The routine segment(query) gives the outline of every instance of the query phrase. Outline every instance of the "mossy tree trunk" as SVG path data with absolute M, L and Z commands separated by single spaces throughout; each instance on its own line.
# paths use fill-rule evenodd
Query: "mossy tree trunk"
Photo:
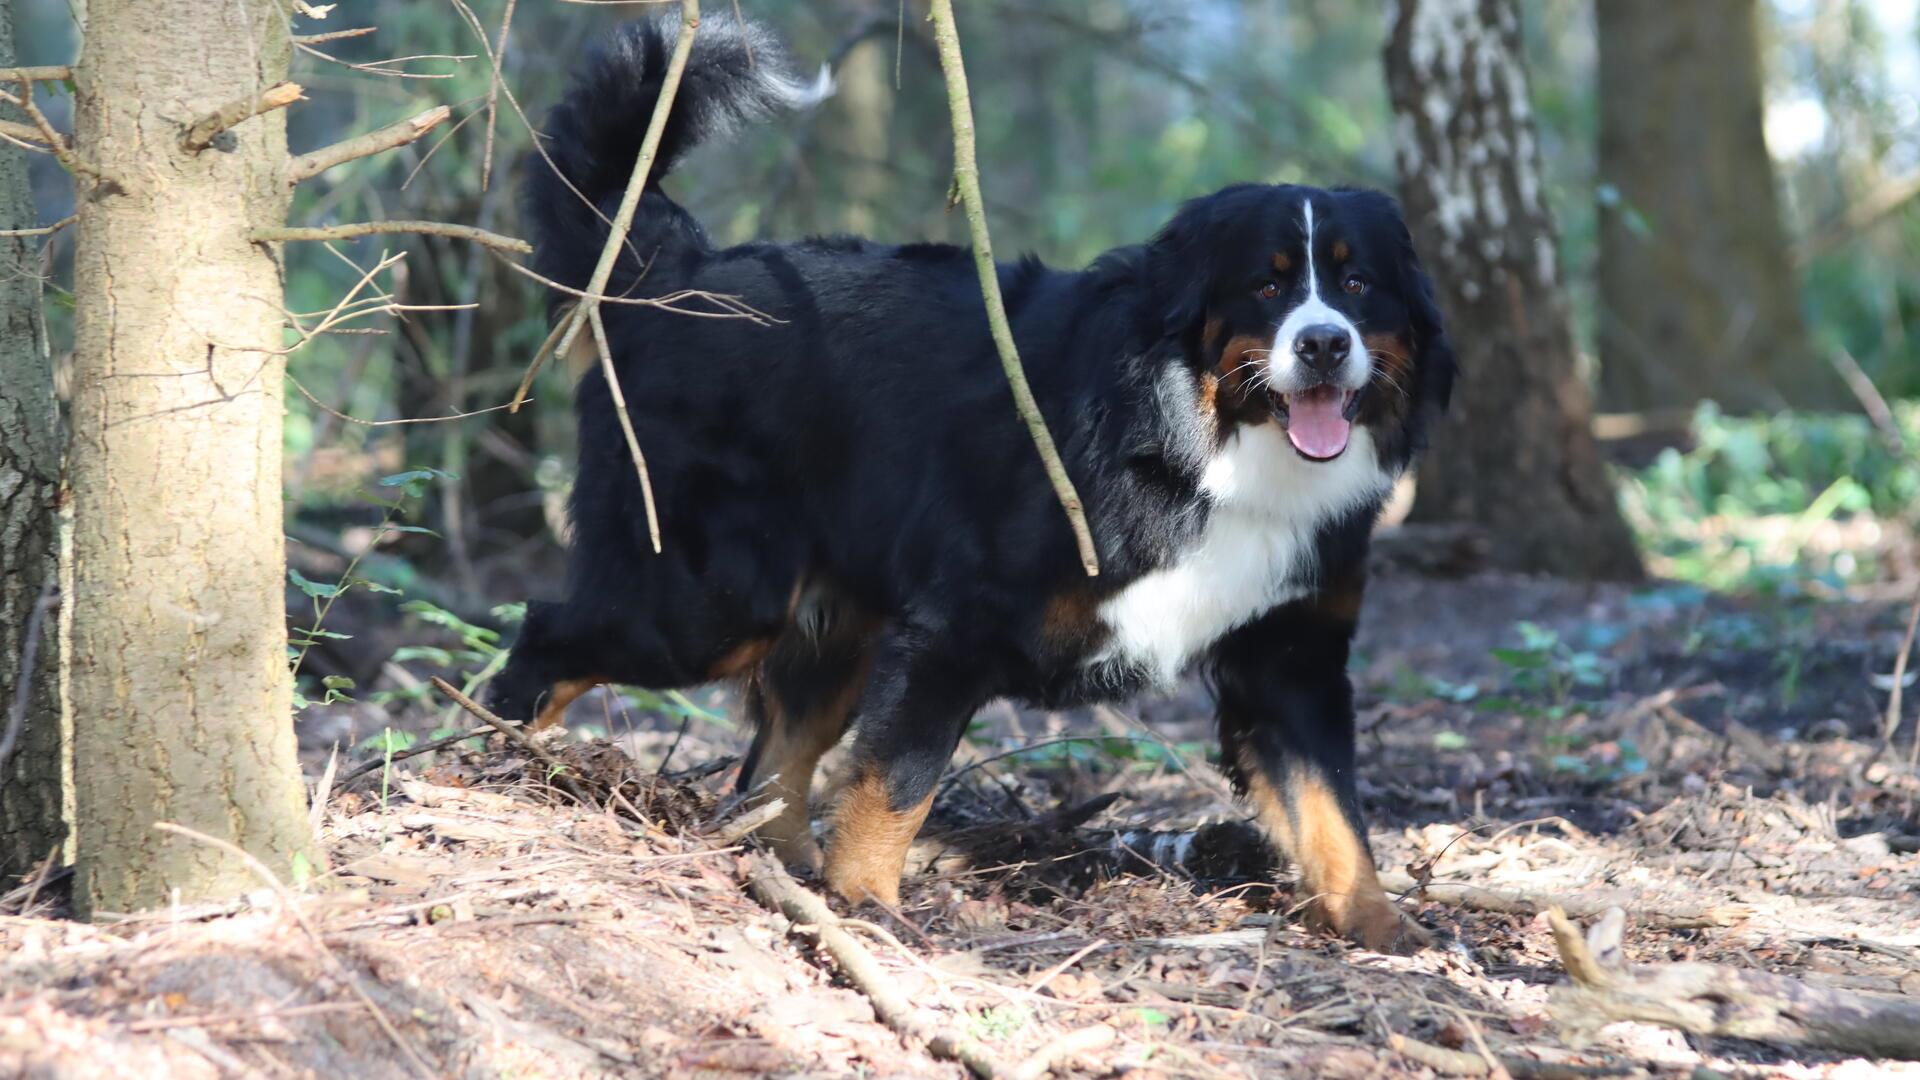
M 154 830 L 155 821 L 171 821 L 238 845 L 286 876 L 307 844 L 303 794 L 289 714 L 291 681 L 286 652 L 281 504 L 283 285 L 274 253 L 248 240 L 249 228 L 283 225 L 288 201 L 284 111 L 247 119 L 197 154 L 181 138 L 194 120 L 283 80 L 291 50 L 286 12 L 279 4 L 219 0 L 90 0 L 85 53 L 77 73 L 76 150 L 100 177 L 77 179 L 80 217 L 74 276 L 77 306 L 70 472 L 74 514 L 71 631 L 79 902 L 83 910 L 133 910 L 166 902 L 224 897 L 259 885 L 239 858 Z
M 9 715 L 25 681 L 23 724 L 14 734 L 11 756 L 0 770 L 0 888 L 57 850 L 63 838 L 62 748 L 57 621 L 42 601 L 51 601 L 58 570 L 58 501 L 60 450 L 54 384 L 40 306 L 40 238 L 0 236 L 0 744 L 6 743 Z M 25 150 L 0 142 L 0 232 L 36 228 Z M 0 0 L 0 69 L 15 65 L 12 0 Z M 32 668 L 23 668 L 30 629 L 37 629 L 38 643 Z M 0 117 L 24 123 L 25 114 L 0 105 Z
M 1602 402 L 1609 408 L 1633 411 L 1689 407 L 1707 397 L 1734 411 L 1770 410 L 1786 405 L 1828 409 L 1850 403 L 1842 382 L 1808 344 L 1763 126 L 1763 75 L 1757 0 L 1608 0 L 1598 3 L 1600 230 L 1598 337 Z
M 1558 276 L 1554 223 L 1543 201 L 1541 171 L 1522 59 L 1517 0 L 1398 0 L 1384 59 L 1395 117 L 1397 166 L 1409 225 L 1434 281 L 1462 369 L 1450 412 L 1420 466 L 1414 519 L 1470 523 L 1485 530 L 1498 568 L 1600 579 L 1638 577 L 1642 567 L 1590 431 L 1590 395 L 1576 373 L 1570 323 Z

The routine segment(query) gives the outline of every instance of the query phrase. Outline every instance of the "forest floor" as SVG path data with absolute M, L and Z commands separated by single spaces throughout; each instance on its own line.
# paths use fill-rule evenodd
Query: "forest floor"
M 924 1019 L 1019 1064 L 1065 1033 L 1092 1031 L 1099 1046 L 1056 1062 L 1057 1074 L 1079 1076 L 1413 1076 L 1504 1071 L 1515 1076 L 1867 1077 L 1899 1072 L 1899 1063 L 1619 1022 L 1581 1045 L 1549 1003 L 1566 974 L 1541 908 L 1559 901 L 1584 922 L 1610 904 L 1626 910 L 1625 954 L 1642 965 L 1692 960 L 1790 976 L 1816 985 L 1920 999 L 1920 783 L 1909 753 L 1911 726 L 1879 754 L 1886 679 L 1906 621 L 1906 602 L 1723 598 L 1681 586 L 1595 587 L 1491 576 L 1446 581 L 1394 575 L 1372 588 L 1356 670 L 1361 705 L 1363 793 L 1379 865 L 1425 885 L 1400 899 L 1443 943 L 1407 958 L 1369 953 L 1302 929 L 1284 867 L 1276 878 L 1208 757 L 1209 723 L 1199 688 L 1132 707 L 1059 714 L 989 708 L 968 736 L 917 850 L 899 917 L 865 910 L 843 923 Z M 531 755 L 510 746 L 455 750 L 340 775 L 315 823 L 328 865 L 296 895 L 267 886 L 241 903 L 87 924 L 60 920 L 61 881 L 7 898 L 0 917 L 0 1076 L 965 1076 L 963 1069 L 894 1034 L 807 929 L 763 908 L 742 886 L 758 857 L 704 837 L 738 810 L 727 797 L 744 734 L 721 721 L 635 714 L 600 691 L 574 705 L 572 737 L 552 745 L 589 793 L 621 792 L 610 810 L 569 797 Z M 1396 1036 L 1460 1052 L 1438 1071 L 1392 1046 Z M 313 774 L 346 731 L 307 721 Z M 1461 887 L 1501 890 L 1498 904 Z

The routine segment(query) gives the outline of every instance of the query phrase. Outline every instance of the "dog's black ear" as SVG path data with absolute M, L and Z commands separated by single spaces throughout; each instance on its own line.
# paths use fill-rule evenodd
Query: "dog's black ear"
M 1188 201 L 1147 245 L 1145 261 L 1148 289 L 1158 330 L 1164 337 L 1198 340 L 1212 286 L 1209 255 L 1215 224 L 1214 200 L 1209 198 Z

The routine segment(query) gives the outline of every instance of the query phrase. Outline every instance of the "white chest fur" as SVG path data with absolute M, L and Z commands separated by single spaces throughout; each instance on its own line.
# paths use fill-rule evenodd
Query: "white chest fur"
M 1276 606 L 1306 594 L 1314 586 L 1313 542 L 1318 529 L 1333 518 L 1385 494 L 1393 479 L 1381 469 L 1368 431 L 1356 427 L 1347 451 L 1332 462 L 1310 462 L 1300 457 L 1274 423 L 1241 429 L 1207 465 L 1201 485 L 1213 504 L 1205 532 L 1170 564 L 1131 583 L 1100 605 L 1100 615 L 1112 636 L 1092 662 L 1122 661 L 1144 668 L 1159 684 L 1170 684 L 1205 649 L 1228 632 Z

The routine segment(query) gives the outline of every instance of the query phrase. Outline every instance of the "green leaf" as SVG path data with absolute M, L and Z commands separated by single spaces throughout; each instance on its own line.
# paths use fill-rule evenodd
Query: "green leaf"
M 1537 652 L 1523 649 L 1495 648 L 1489 651 L 1493 657 L 1507 667 L 1519 670 L 1532 670 L 1545 666 L 1546 657 Z
M 322 685 L 329 690 L 338 690 L 342 691 L 354 689 L 356 685 L 355 680 L 350 677 L 342 675 L 329 675 L 322 678 Z
M 377 594 L 404 595 L 404 591 L 372 580 L 364 579 L 355 579 L 353 583 Z
M 394 662 L 403 663 L 418 660 L 425 661 L 443 667 L 453 666 L 454 656 L 446 649 L 430 646 L 402 646 L 394 651 L 391 658 Z
M 338 596 L 342 591 L 341 584 L 324 584 L 311 581 L 293 567 L 287 567 L 287 576 L 293 584 L 309 597 L 316 599 L 326 599 Z
M 312 864 L 304 851 L 295 851 L 291 861 L 291 875 L 295 889 L 304 889 L 312 877 Z
M 1171 1025 L 1171 1016 L 1165 1012 L 1154 1008 L 1144 1007 L 1133 1010 L 1135 1016 L 1149 1026 L 1165 1027 Z
M 1432 742 L 1436 750 L 1455 751 L 1465 749 L 1468 745 L 1468 740 L 1460 733 L 1450 730 L 1441 730 L 1434 733 Z
M 365 740 L 357 748 L 364 752 L 385 754 L 410 749 L 417 741 L 416 736 L 408 732 L 399 731 L 389 728 Z
M 295 628 L 289 634 L 304 643 L 310 643 L 320 639 L 351 640 L 353 635 L 316 628 Z
M 388 524 L 381 527 L 383 531 L 390 532 L 421 534 L 440 538 L 441 534 L 431 529 L 421 526 L 394 524 Z

